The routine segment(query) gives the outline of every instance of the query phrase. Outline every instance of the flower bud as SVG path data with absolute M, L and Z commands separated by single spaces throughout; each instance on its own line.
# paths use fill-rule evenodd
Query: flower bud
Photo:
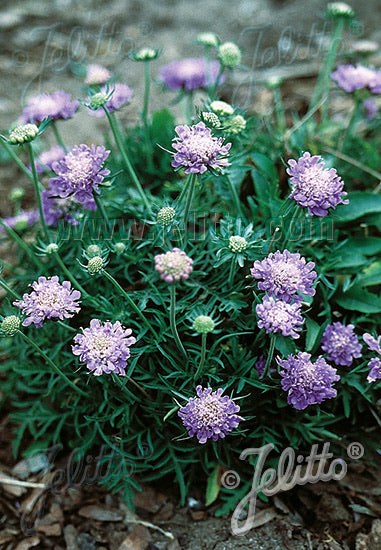
M 92 258 L 96 256 L 99 256 L 100 252 L 100 247 L 97 245 L 96 245 L 92 244 L 94 245 L 89 245 L 86 250 L 86 253 L 89 258 Z
M 242 55 L 240 50 L 237 45 L 231 42 L 226 42 L 219 47 L 218 52 L 218 56 L 223 66 L 231 68 L 236 66 L 240 63 Z
M 159 211 L 157 215 L 157 222 L 162 225 L 165 226 L 169 225 L 173 220 L 175 216 L 176 212 L 174 208 L 170 207 L 164 207 L 159 210 Z
M 118 242 L 114 244 L 114 252 L 117 254 L 122 254 L 126 249 L 126 245 L 122 242 Z
M 92 275 L 98 273 L 103 269 L 104 263 L 103 259 L 99 256 L 93 256 L 89 261 L 87 267 L 88 272 Z
M 197 37 L 197 42 L 205 46 L 214 47 L 218 47 L 219 41 L 217 36 L 213 33 L 206 32 L 204 33 L 200 33 Z
M 9 200 L 13 202 L 17 201 L 23 198 L 25 194 L 25 190 L 23 188 L 19 187 L 15 187 L 15 188 L 11 190 L 8 196 Z
M 59 248 L 59 246 L 55 243 L 49 243 L 51 244 L 47 245 L 45 250 L 46 252 L 46 254 L 52 254 L 58 252 Z
M 30 141 L 35 138 L 38 133 L 38 127 L 34 124 L 28 124 L 30 123 L 18 126 L 11 131 L 9 137 L 8 141 L 13 144 L 17 145 L 25 143 Z
M 20 324 L 20 318 L 14 315 L 12 315 L 4 318 L 1 324 L 1 329 L 4 334 L 8 336 L 12 336 L 16 333 L 19 328 Z
M 247 248 L 248 244 L 246 240 L 242 237 L 237 235 L 238 236 L 231 236 L 229 239 L 229 245 L 228 245 L 231 250 L 236 253 L 239 253 L 243 251 Z
M 229 104 L 223 101 L 218 100 L 211 102 L 210 106 L 213 111 L 221 115 L 230 115 L 234 114 L 234 108 Z
M 328 17 L 344 17 L 349 19 L 353 19 L 355 17 L 355 13 L 353 9 L 347 4 L 343 2 L 335 2 L 327 4 L 326 11 Z
M 213 331 L 215 326 L 215 324 L 212 318 L 208 316 L 200 315 L 194 321 L 192 327 L 195 331 L 201 334 L 206 334 Z
M 132 58 L 136 61 L 150 61 L 156 59 L 159 55 L 160 51 L 152 48 L 141 48 L 141 49 L 137 51 L 132 54 Z
M 232 134 L 237 134 L 244 130 L 246 127 L 246 120 L 240 115 L 236 115 L 236 116 L 230 119 L 227 123 L 225 127 L 226 131 Z
M 88 105 L 92 110 L 96 110 L 100 108 L 107 103 L 107 102 L 110 98 L 109 94 L 105 92 L 100 92 L 91 96 L 90 101 Z
M 202 112 L 202 120 L 210 127 L 212 127 L 217 128 L 221 126 L 220 120 L 216 114 L 211 112 Z

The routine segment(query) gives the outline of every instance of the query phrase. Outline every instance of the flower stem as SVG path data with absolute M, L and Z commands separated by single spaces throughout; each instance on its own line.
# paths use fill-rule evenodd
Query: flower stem
M 57 263 L 76 289 L 77 288 L 81 293 L 83 298 L 87 298 L 91 297 L 70 272 L 65 265 L 57 252 L 54 252 L 53 255 Z
M 40 192 L 40 183 L 37 174 L 35 165 L 33 149 L 31 143 L 27 143 L 32 172 L 36 198 L 39 211 L 40 215 L 40 218 L 46 240 L 49 242 L 50 241 L 49 232 L 45 221 Z
M 184 212 L 184 230 L 185 242 L 187 238 L 187 227 L 190 207 L 192 202 L 197 176 L 196 174 L 191 174 L 190 180 L 189 182 L 189 186 Z
M 93 193 L 94 200 L 95 202 L 97 207 L 100 212 L 105 223 L 107 229 L 109 226 L 109 220 L 106 211 L 102 202 L 98 194 L 94 192 Z
M 173 337 L 174 338 L 178 348 L 183 354 L 187 359 L 187 354 L 179 337 L 176 325 L 176 287 L 174 283 L 170 283 L 170 295 L 171 299 L 170 304 L 170 326 Z
M 229 272 L 228 283 L 229 287 L 232 287 L 235 273 L 235 261 L 232 260 L 231 263 Z
M 119 291 L 127 301 L 131 307 L 149 329 L 157 340 L 159 337 L 157 333 L 149 322 L 144 315 L 132 300 L 130 297 L 117 281 L 115 280 L 113 276 L 109 274 L 106 270 L 102 270 L 102 272 L 106 277 Z
M 269 352 L 266 363 L 263 375 L 264 378 L 266 376 L 271 364 L 273 357 L 275 346 L 275 335 L 271 335 L 270 340 L 270 347 Z
M 148 60 L 144 62 L 144 75 L 145 79 L 144 98 L 142 116 L 143 123 L 144 129 L 144 134 L 146 154 L 146 158 L 149 169 L 153 167 L 151 149 L 150 131 L 148 119 L 149 100 L 150 88 L 150 61 Z
M 65 144 L 58 130 L 56 120 L 52 120 L 52 126 L 53 132 L 55 136 L 57 142 L 60 147 L 64 150 L 65 154 L 67 153 L 67 149 Z
M 26 176 L 33 182 L 33 176 L 31 172 L 23 163 L 19 158 L 14 151 L 12 146 L 10 146 L 6 140 L 0 136 L 0 140 L 3 146 L 9 155 L 15 163 Z
M 67 384 L 73 388 L 78 393 L 83 396 L 87 397 L 87 393 L 82 390 L 67 377 L 59 368 L 44 352 L 38 345 L 25 334 L 18 330 L 17 333 L 21 335 L 24 340 L 38 352 L 41 356 L 53 369 L 59 376 L 65 380 Z
M 205 362 L 206 350 L 206 342 L 207 334 L 203 332 L 202 336 L 201 349 L 201 355 L 200 362 L 198 368 L 194 377 L 194 380 L 197 380 L 202 374 Z
M 11 228 L 0 218 L 0 224 L 5 230 L 8 234 L 20 247 L 27 254 L 31 261 L 35 264 L 38 269 L 43 270 L 45 265 L 40 261 L 29 247 L 19 235 Z
M 185 112 L 188 125 L 189 124 L 191 124 L 193 115 L 193 92 L 192 90 L 188 92 L 186 92 L 185 99 Z
M 357 99 L 348 123 L 345 130 L 342 135 L 339 143 L 338 150 L 339 152 L 343 152 L 346 148 L 348 138 L 350 138 L 353 132 L 354 126 L 358 116 L 361 106 L 362 102 Z
M 14 290 L 10 288 L 8 284 L 0 277 L 0 286 L 10 294 L 17 300 L 21 300 L 21 298 Z
M 125 149 L 114 118 L 114 113 L 110 113 L 104 105 L 103 107 L 109 122 L 111 130 L 113 134 L 116 144 L 121 155 L 126 168 L 143 201 L 145 207 L 150 214 L 151 212 L 151 208 L 144 191 L 130 162 Z
M 237 212 L 237 214 L 241 219 L 244 217 L 242 211 L 241 204 L 237 190 L 228 175 L 226 175 L 226 177 L 230 190 L 231 191 Z

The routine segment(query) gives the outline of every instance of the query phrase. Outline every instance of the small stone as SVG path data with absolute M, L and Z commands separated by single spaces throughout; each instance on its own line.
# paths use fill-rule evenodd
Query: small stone
M 207 518 L 208 520 L 208 514 L 206 511 L 200 510 L 196 510 L 198 511 L 191 511 L 190 513 L 193 521 L 205 521 Z
M 92 519 L 97 521 L 106 522 L 115 522 L 122 521 L 124 516 L 121 512 L 103 507 L 95 505 L 87 505 L 89 506 L 82 507 L 79 511 L 79 515 L 88 519 Z
M 80 550 L 79 546 L 77 542 L 78 538 L 78 534 L 77 531 L 73 525 L 68 525 L 64 527 L 64 536 L 67 550 Z
M 146 550 L 150 544 L 151 538 L 150 532 L 145 526 L 137 525 L 131 532 L 118 548 L 118 550 Z
M 15 550 L 28 550 L 33 547 L 37 546 L 40 542 L 40 538 L 37 536 L 32 536 L 20 542 L 15 548 Z

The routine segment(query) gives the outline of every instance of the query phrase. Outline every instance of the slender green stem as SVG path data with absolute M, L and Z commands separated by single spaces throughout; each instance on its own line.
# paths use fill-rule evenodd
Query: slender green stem
M 174 338 L 178 348 L 183 354 L 187 359 L 187 354 L 179 337 L 176 324 L 176 287 L 174 283 L 170 283 L 170 295 L 171 299 L 170 304 L 170 326 L 173 337 Z
M 55 136 L 57 143 L 61 146 L 65 153 L 67 153 L 67 149 L 65 144 L 61 136 L 57 126 L 56 120 L 52 120 L 52 126 L 53 132 Z
M 59 368 L 45 353 L 38 345 L 25 334 L 18 330 L 16 334 L 20 334 L 25 341 L 37 351 L 41 356 L 53 369 L 59 376 L 65 380 L 67 384 L 71 386 L 76 392 L 83 396 L 87 396 L 86 392 L 82 390 L 67 377 Z
M 235 261 L 232 260 L 231 263 L 229 272 L 228 283 L 228 284 L 230 288 L 233 284 L 234 277 L 235 273 L 235 265 L 236 267 Z
M 191 124 L 193 116 L 193 91 L 190 91 L 185 93 L 185 112 L 188 125 L 189 124 Z
M 220 80 L 225 69 L 226 68 L 222 65 L 221 64 L 216 80 L 214 84 L 211 88 L 211 98 L 210 96 L 211 102 L 215 98 L 218 86 L 219 86 Z
M 81 293 L 83 298 L 86 298 L 91 297 L 71 273 L 65 265 L 57 252 L 54 252 L 53 255 L 57 263 L 68 278 L 72 283 L 74 287 L 78 289 Z
M 55 321 L 61 326 L 67 330 L 71 331 L 72 332 L 78 332 L 77 329 L 74 328 L 68 325 L 62 321 L 60 320 Z
M 21 300 L 21 298 L 14 290 L 10 288 L 8 284 L 0 277 L 0 286 L 10 294 L 17 300 Z
M 33 263 L 35 264 L 38 269 L 42 270 L 44 269 L 44 265 L 38 258 L 30 248 L 18 234 L 11 228 L 0 218 L 0 225 L 4 228 L 7 233 L 20 247 L 28 256 Z
M 200 362 L 194 378 L 196 381 L 202 375 L 205 362 L 206 350 L 206 342 L 207 334 L 203 332 L 202 336 L 201 349 L 201 353 Z
M 115 280 L 113 276 L 109 274 L 106 270 L 101 271 L 109 281 L 115 286 L 127 301 L 131 307 L 149 329 L 155 337 L 156 339 L 160 339 L 159 338 L 158 334 L 149 322 L 144 315 L 132 300 L 130 297 L 117 281 Z
M 184 214 L 184 230 L 185 242 L 187 238 L 187 228 L 189 213 L 194 193 L 195 185 L 197 179 L 197 175 L 195 174 L 191 174 L 188 193 L 185 205 Z
M 339 152 L 343 152 L 346 148 L 347 143 L 349 138 L 352 136 L 354 127 L 361 107 L 362 102 L 357 99 L 356 98 L 356 102 L 348 123 L 341 137 L 338 148 Z
M 101 199 L 99 195 L 98 194 L 94 192 L 93 194 L 94 200 L 98 209 L 100 212 L 104 221 L 105 221 L 107 229 L 109 226 L 109 220 L 105 209 Z
M 116 144 L 121 155 L 126 168 L 143 201 L 145 207 L 150 214 L 151 212 L 151 208 L 144 191 L 130 162 L 126 152 L 114 118 L 114 113 L 110 113 L 104 105 L 103 107 L 109 122 L 111 130 L 113 134 Z
M 45 221 L 40 191 L 41 186 L 38 178 L 35 165 L 33 149 L 30 141 L 27 145 L 29 154 L 32 172 L 36 198 L 39 211 L 40 215 L 40 218 L 46 240 L 49 242 L 50 241 L 49 232 Z
M 179 196 L 178 196 L 176 201 L 178 205 L 180 205 L 183 199 L 189 188 L 189 187 L 193 174 L 189 174 L 185 183 L 181 191 Z
M 335 62 L 341 38 L 345 25 L 345 21 L 344 17 L 340 17 L 337 21 L 331 35 L 330 45 L 324 60 L 311 101 L 309 110 L 315 107 L 321 98 L 323 92 L 329 88 L 329 83 L 330 75 L 333 69 Z M 322 122 L 326 119 L 328 108 L 328 99 L 322 106 L 321 112 L 322 114 Z
M 6 150 L 9 155 L 16 164 L 25 175 L 33 182 L 33 176 L 31 172 L 24 164 L 19 158 L 14 151 L 14 148 L 8 144 L 8 143 L 4 138 L 0 137 L 0 140 L 3 146 Z
M 270 338 L 270 346 L 269 353 L 267 358 L 263 376 L 264 377 L 266 376 L 270 367 L 273 357 L 275 346 L 275 336 L 273 333 Z
M 144 62 L 144 73 L 145 79 L 144 98 L 142 116 L 143 123 L 144 129 L 144 134 L 146 154 L 146 158 L 149 168 L 152 168 L 153 165 L 152 160 L 152 152 L 150 134 L 150 130 L 148 118 L 149 105 L 150 85 L 150 60 Z
M 238 216 L 242 219 L 244 217 L 242 211 L 241 204 L 237 190 L 233 184 L 229 176 L 225 175 L 226 179 L 228 183 L 230 190 L 232 194 Z

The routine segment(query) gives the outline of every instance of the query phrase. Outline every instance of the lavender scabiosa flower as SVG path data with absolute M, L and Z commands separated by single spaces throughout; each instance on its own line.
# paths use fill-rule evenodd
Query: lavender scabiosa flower
M 370 360 L 368 364 L 370 371 L 366 380 L 370 383 L 376 381 L 377 379 L 381 379 L 381 362 L 380 358 L 376 357 Z
M 375 351 L 379 354 L 381 355 L 381 335 L 378 336 L 376 340 L 372 335 L 368 333 L 364 333 L 363 335 L 363 339 L 367 345 L 369 350 L 371 351 Z
M 321 216 L 327 216 L 329 207 L 335 209 L 338 204 L 348 204 L 349 200 L 342 198 L 348 194 L 343 189 L 344 184 L 334 168 L 328 169 L 323 167 L 325 164 L 320 155 L 311 156 L 309 152 L 305 152 L 296 162 L 294 159 L 288 160 L 290 166 L 286 171 L 291 177 L 292 193 L 291 191 L 290 198 L 295 200 L 297 204 L 303 208 L 308 208 L 308 212 L 312 215 Z
M 327 353 L 327 360 L 332 361 L 337 365 L 350 366 L 355 358 L 361 357 L 361 350 L 362 346 L 359 342 L 357 336 L 354 332 L 354 325 L 350 324 L 346 326 L 339 322 L 335 322 L 331 325 L 328 325 L 325 330 L 322 337 L 321 346 L 322 350 Z
M 37 173 L 42 173 L 47 170 L 52 170 L 55 162 L 61 161 L 65 156 L 65 151 L 61 146 L 57 145 L 52 147 L 47 151 L 42 152 L 35 161 L 35 165 Z
M 164 254 L 155 255 L 155 269 L 159 272 L 162 279 L 169 283 L 188 278 L 193 269 L 193 260 L 185 254 L 186 253 L 178 248 L 173 248 L 172 250 L 167 252 Z
M 49 180 L 50 188 L 55 190 L 56 194 L 62 198 L 66 198 L 70 196 L 86 208 L 94 209 L 94 201 L 93 192 L 99 192 L 99 185 L 110 172 L 108 169 L 100 169 L 110 153 L 105 147 L 92 144 L 90 148 L 86 144 L 76 145 L 62 160 L 57 162 L 53 166 L 53 170 L 58 176 Z
M 172 146 L 176 150 L 171 165 L 175 168 L 183 167 L 186 174 L 203 174 L 208 168 L 219 169 L 230 166 L 226 158 L 231 147 L 231 143 L 223 144 L 223 139 L 212 136 L 210 128 L 207 128 L 203 122 L 199 122 L 197 125 L 189 126 L 185 125 L 176 127 L 175 130 L 178 136 L 172 140 Z
M 131 336 L 133 330 L 129 329 L 124 329 L 119 321 L 112 323 L 108 321 L 103 324 L 99 319 L 92 319 L 88 328 L 82 329 L 83 334 L 79 334 L 74 337 L 75 344 L 72 348 L 72 354 L 79 356 L 80 362 L 86 362 L 88 370 L 92 372 L 95 376 L 99 376 L 104 373 L 109 374 L 113 372 L 118 375 L 125 376 L 125 369 L 127 364 L 127 360 L 130 356 L 130 346 L 136 343 L 135 337 Z
M 49 117 L 54 120 L 59 119 L 65 119 L 72 118 L 79 106 L 79 102 L 72 99 L 71 93 L 65 93 L 62 89 L 51 94 L 42 94 L 30 99 L 20 118 L 21 122 L 27 122 L 38 123 Z
M 58 276 L 48 277 L 40 276 L 37 281 L 33 282 L 31 286 L 34 290 L 29 294 L 25 293 L 22 300 L 15 301 L 13 304 L 21 309 L 27 316 L 23 322 L 23 326 L 28 326 L 33 323 L 37 327 L 41 327 L 44 320 L 49 319 L 58 319 L 62 320 L 71 317 L 80 310 L 79 301 L 81 294 L 78 290 L 72 289 L 70 281 L 64 281 L 61 285 Z
M 219 438 L 223 438 L 235 428 L 243 418 L 236 414 L 241 409 L 227 396 L 222 396 L 223 391 L 220 387 L 217 391 L 212 391 L 211 387 L 203 389 L 201 385 L 196 387 L 197 397 L 189 398 L 187 404 L 179 409 L 178 414 L 188 432 L 190 437 L 196 435 L 200 444 L 204 444 L 210 438 L 215 442 Z
M 81 213 L 82 206 L 74 197 L 70 196 L 66 198 L 59 198 L 58 193 L 51 184 L 49 185 L 48 189 L 44 189 L 41 194 L 42 204 L 46 225 L 56 228 L 60 220 L 64 220 L 75 226 L 79 224 L 78 218 Z M 88 200 L 85 207 L 90 210 L 96 210 L 96 205 L 94 200 L 92 201 Z
M 5 218 L 2 220 L 4 224 L 13 229 L 17 231 L 22 231 L 33 225 L 40 219 L 39 211 L 35 210 L 29 211 L 21 210 L 17 215 Z M 0 233 L 6 230 L 0 225 Z
M 277 301 L 272 297 L 265 297 L 262 302 L 263 303 L 256 306 L 256 312 L 259 319 L 257 323 L 259 328 L 265 328 L 266 333 L 276 333 L 281 332 L 283 336 L 290 336 L 295 339 L 299 338 L 300 335 L 296 332 L 301 330 L 301 327 L 304 322 L 300 311 L 301 305 L 299 301 L 292 304 L 282 301 Z
M 290 355 L 285 359 L 277 361 L 281 368 L 280 375 L 282 378 L 281 385 L 283 390 L 288 391 L 288 403 L 292 405 L 299 410 L 305 409 L 308 405 L 315 404 L 320 404 L 323 400 L 336 397 L 337 391 L 330 386 L 341 378 L 336 373 L 336 369 L 332 367 L 320 356 L 313 364 L 309 353 L 299 352 L 296 356 Z
M 87 68 L 86 76 L 84 81 L 88 86 L 94 85 L 98 85 L 105 84 L 111 77 L 111 73 L 104 67 L 98 64 L 90 64 Z
M 331 78 L 336 81 L 339 86 L 345 91 L 349 93 L 359 89 L 368 88 L 373 92 L 372 88 L 376 85 L 377 72 L 361 65 L 354 66 L 350 64 L 345 65 L 340 65 L 335 71 L 331 73 Z M 372 93 L 378 93 L 377 91 Z
M 130 101 L 133 95 L 133 91 L 128 85 L 120 83 L 115 83 L 110 87 L 106 86 L 102 87 L 100 93 L 105 97 L 110 96 L 108 100 L 104 104 L 104 105 L 110 113 L 119 109 L 123 106 Z M 105 116 L 105 112 L 103 108 L 99 108 L 95 110 L 89 109 L 89 114 L 97 117 L 101 117 Z
M 190 58 L 173 62 L 161 68 L 160 73 L 160 78 L 169 89 L 176 90 L 181 90 L 190 91 L 201 88 L 205 88 L 209 85 L 215 84 L 219 74 L 220 68 L 220 62 L 213 60 L 209 63 L 209 70 L 205 58 Z M 222 78 L 219 82 L 222 83 Z
M 257 279 L 264 279 L 258 283 L 258 288 L 267 292 L 272 296 L 287 302 L 296 301 L 301 301 L 304 299 L 297 292 L 305 295 L 312 296 L 316 293 L 312 285 L 317 275 L 313 270 L 315 266 L 314 262 L 306 262 L 305 258 L 301 257 L 299 253 L 292 253 L 287 250 L 281 252 L 278 250 L 274 253 L 270 253 L 268 257 L 261 261 L 258 260 L 254 262 L 253 267 L 250 271 L 252 276 Z

